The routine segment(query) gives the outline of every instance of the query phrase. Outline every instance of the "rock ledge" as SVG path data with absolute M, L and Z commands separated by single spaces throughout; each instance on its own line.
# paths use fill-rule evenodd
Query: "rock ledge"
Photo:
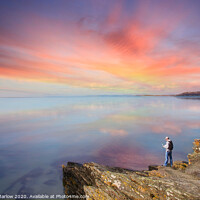
M 165 200 L 199 200 L 200 198 L 200 139 L 196 139 L 194 143 L 194 153 L 188 155 L 189 163 L 180 161 L 175 162 L 172 168 L 160 166 L 149 166 L 149 171 L 134 171 L 121 168 L 104 166 L 94 163 L 86 163 L 82 165 L 77 163 L 68 162 L 67 166 L 63 166 L 63 183 L 66 196 L 67 195 L 86 195 L 88 200 L 137 200 L 141 199 L 150 200 L 154 199 Z

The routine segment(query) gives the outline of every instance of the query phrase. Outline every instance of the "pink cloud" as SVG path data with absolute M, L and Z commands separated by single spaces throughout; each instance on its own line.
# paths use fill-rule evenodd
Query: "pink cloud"
M 28 23 L 20 23 L 17 28 L 23 32 L 24 36 L 2 30 L 0 34 L 0 44 L 3 48 L 3 62 L 0 68 L 0 76 L 16 79 L 28 79 L 43 82 L 51 82 L 96 89 L 107 89 L 111 91 L 125 91 L 130 93 L 153 92 L 167 92 L 171 91 L 175 92 L 184 88 L 197 88 L 199 84 L 198 76 L 194 82 L 193 76 L 200 73 L 198 56 L 199 48 L 196 41 L 192 38 L 181 39 L 174 37 L 177 30 L 184 25 L 183 20 L 189 15 L 181 5 L 175 5 L 170 2 L 163 2 L 153 5 L 148 1 L 136 3 L 134 11 L 128 14 L 124 12 L 125 6 L 124 2 L 120 1 L 107 9 L 107 13 L 100 19 L 94 15 L 81 16 L 74 21 L 66 18 L 66 22 L 53 18 L 49 23 L 49 19 L 43 16 L 34 15 L 33 13 L 27 14 Z M 106 1 L 99 3 L 97 2 L 93 3 L 95 8 L 106 6 Z M 184 81 L 179 80 L 184 76 Z

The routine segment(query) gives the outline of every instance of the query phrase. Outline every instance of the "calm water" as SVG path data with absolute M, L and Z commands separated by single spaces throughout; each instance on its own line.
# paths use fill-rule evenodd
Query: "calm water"
M 130 97 L 123 96 L 119 97 L 79 97 L 57 98 L 0 98 L 0 194 L 4 193 L 11 194 L 63 194 L 62 177 L 62 172 L 61 165 L 71 161 L 83 163 L 92 161 L 113 166 L 117 166 L 134 169 L 147 169 L 148 164 L 162 164 L 164 161 L 164 150 L 161 145 L 164 141 L 165 136 L 169 136 L 174 142 L 175 147 L 174 152 L 174 160 L 187 160 L 187 152 L 192 152 L 192 140 L 200 136 L 200 100 L 179 99 L 174 97 Z

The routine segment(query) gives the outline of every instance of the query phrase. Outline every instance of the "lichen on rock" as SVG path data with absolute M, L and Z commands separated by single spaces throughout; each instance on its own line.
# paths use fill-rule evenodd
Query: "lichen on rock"
M 200 200 L 200 181 L 199 177 L 200 161 L 200 151 L 198 151 L 200 140 L 195 140 L 194 145 L 194 153 L 187 156 L 190 159 L 189 166 L 187 162 L 176 161 L 172 168 L 160 166 L 149 166 L 149 171 L 134 171 L 121 168 L 104 166 L 94 163 L 85 163 L 84 165 L 69 162 L 67 166 L 63 166 L 63 183 L 66 196 L 67 195 L 86 195 L 88 200 L 130 200 L 142 199 L 149 200 L 155 199 L 164 200 Z

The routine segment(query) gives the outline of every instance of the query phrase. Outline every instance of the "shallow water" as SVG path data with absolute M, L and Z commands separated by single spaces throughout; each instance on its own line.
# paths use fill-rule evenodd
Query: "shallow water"
M 187 156 L 188 152 L 192 152 L 192 140 L 200 136 L 200 100 L 186 99 L 182 99 L 174 97 L 157 97 L 99 96 L 93 97 L 76 97 L 54 98 L 0 98 L 0 194 L 63 194 L 62 177 L 62 172 L 61 165 L 71 161 L 83 163 L 92 161 L 112 166 L 117 166 L 132 169 L 147 169 L 148 165 L 153 164 L 162 164 L 164 161 L 164 150 L 161 145 L 164 141 L 165 136 L 169 136 L 174 141 L 174 150 L 173 154 L 174 160 L 187 160 Z

